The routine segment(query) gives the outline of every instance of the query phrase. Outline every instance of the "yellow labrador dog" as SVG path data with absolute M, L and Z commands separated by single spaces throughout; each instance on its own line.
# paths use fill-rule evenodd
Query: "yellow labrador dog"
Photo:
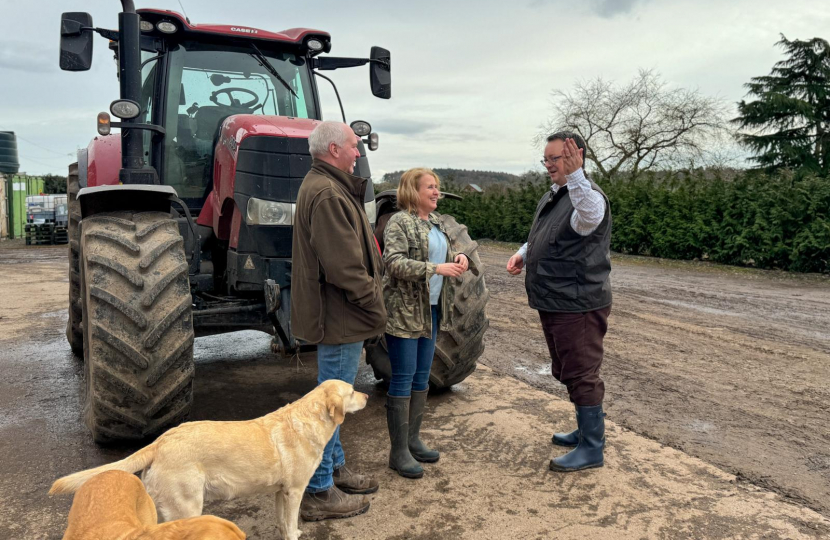
M 246 535 L 234 523 L 214 516 L 202 516 L 173 521 L 158 525 L 157 520 L 157 511 L 143 484 L 135 475 L 120 470 L 112 470 L 97 475 L 86 483 L 76 492 L 68 519 L 68 527 L 62 540 L 246 540 Z
M 240 496 L 269 493 L 276 493 L 276 511 L 279 529 L 284 539 L 295 540 L 301 535 L 298 529 L 299 509 L 304 490 L 321 461 L 324 448 L 347 413 L 359 411 L 366 406 L 368 395 L 354 391 L 353 386 L 341 381 L 329 379 L 300 399 L 258 419 L 246 421 L 202 421 L 185 423 L 166 432 L 150 445 L 120 461 L 60 478 L 52 486 L 50 494 L 74 492 L 95 475 L 108 470 L 120 470 L 132 473 L 144 470 L 142 478 L 164 521 L 200 516 L 205 500 L 218 499 L 228 500 Z

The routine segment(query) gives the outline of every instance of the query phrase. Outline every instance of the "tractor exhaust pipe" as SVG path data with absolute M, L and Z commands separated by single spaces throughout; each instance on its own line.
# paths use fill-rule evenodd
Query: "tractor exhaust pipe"
M 123 13 L 119 13 L 119 77 L 121 98 L 138 103 L 140 101 L 141 81 L 140 40 L 139 16 L 135 11 L 134 2 L 130 0 L 122 0 Z M 144 170 L 143 147 L 142 131 L 128 128 L 129 124 L 136 123 L 135 119 L 124 119 L 121 137 L 122 159 L 122 168 L 119 175 L 119 180 L 124 184 L 143 183 L 143 175 L 134 175 L 129 172 Z

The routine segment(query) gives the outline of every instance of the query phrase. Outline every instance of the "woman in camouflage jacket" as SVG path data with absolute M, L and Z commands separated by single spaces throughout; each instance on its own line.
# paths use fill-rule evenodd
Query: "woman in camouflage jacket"
M 457 277 L 469 269 L 470 260 L 462 253 L 454 253 L 443 225 L 434 211 L 440 196 L 438 176 L 430 169 L 418 168 L 407 171 L 402 175 L 397 192 L 397 204 L 401 211 L 392 216 L 385 228 L 383 260 L 386 268 L 383 284 L 384 299 L 387 310 L 386 340 L 391 364 L 391 379 L 387 399 L 387 422 L 391 443 L 389 466 L 406 478 L 421 478 L 424 470 L 418 462 L 437 462 L 440 453 L 427 447 L 420 439 L 420 429 L 427 396 L 429 378 L 438 328 L 448 329 L 451 322 L 453 295 L 452 280 L 443 279 Z

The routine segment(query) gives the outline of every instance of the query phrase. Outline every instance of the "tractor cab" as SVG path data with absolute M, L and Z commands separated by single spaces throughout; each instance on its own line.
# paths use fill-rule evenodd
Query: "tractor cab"
M 253 115 L 262 117 L 262 123 L 274 125 L 297 119 L 321 120 L 321 113 L 314 69 L 333 69 L 329 60 L 316 57 L 332 48 L 329 33 L 308 29 L 292 29 L 277 33 L 246 27 L 223 25 L 193 25 L 177 12 L 143 9 L 137 11 L 140 17 L 141 90 L 139 103 L 141 123 L 160 126 L 164 132 L 146 130 L 141 138 L 144 157 L 158 172 L 160 183 L 173 187 L 194 214 L 198 215 L 212 187 L 213 163 L 223 121 L 234 115 Z M 118 60 L 118 41 L 111 44 Z M 369 177 L 367 164 L 363 175 Z M 388 85 L 378 93 L 388 92 Z
M 162 120 L 168 135 L 161 149 L 163 156 L 161 162 L 165 184 L 173 186 L 191 208 L 201 206 L 209 186 L 212 161 L 222 122 L 230 116 L 241 114 L 315 119 L 319 119 L 306 60 L 291 53 L 266 52 L 268 60 L 286 82 L 285 86 L 266 70 L 253 54 L 251 48 L 243 46 L 220 50 L 207 44 L 196 42 L 185 42 L 169 51 L 167 84 L 161 89 L 164 93 L 162 100 L 166 105 Z M 156 72 L 147 74 L 148 79 L 156 78 L 157 67 Z

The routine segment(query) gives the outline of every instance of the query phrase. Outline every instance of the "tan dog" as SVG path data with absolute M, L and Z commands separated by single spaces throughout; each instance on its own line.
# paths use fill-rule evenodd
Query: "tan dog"
M 92 478 L 75 495 L 68 519 L 69 525 L 62 540 L 245 540 L 246 536 L 234 523 L 214 516 L 203 516 L 179 520 L 158 525 L 156 509 L 140 480 L 132 474 L 121 471 L 107 471 Z
M 147 447 L 120 461 L 63 477 L 53 484 L 49 494 L 73 492 L 95 475 L 108 470 L 120 470 L 132 473 L 143 470 L 143 480 L 164 521 L 199 516 L 206 500 L 217 499 L 228 500 L 239 496 L 270 493 L 276 493 L 276 511 L 279 529 L 284 539 L 297 540 L 301 534 L 298 529 L 299 509 L 304 490 L 321 461 L 324 448 L 347 413 L 357 412 L 366 406 L 368 395 L 354 391 L 353 386 L 341 381 L 329 379 L 300 399 L 260 418 L 248 421 L 205 421 L 185 423 L 168 431 Z

